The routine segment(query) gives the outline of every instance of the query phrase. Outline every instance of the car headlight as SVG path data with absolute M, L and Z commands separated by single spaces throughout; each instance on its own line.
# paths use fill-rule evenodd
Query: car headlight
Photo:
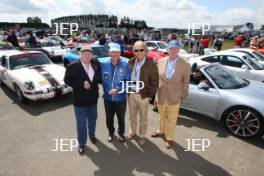
M 35 86 L 33 82 L 31 81 L 26 81 L 24 84 L 25 88 L 28 90 L 34 90 L 35 88 Z

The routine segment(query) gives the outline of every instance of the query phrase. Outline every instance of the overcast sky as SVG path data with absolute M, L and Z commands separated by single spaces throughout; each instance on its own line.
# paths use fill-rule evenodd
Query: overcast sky
M 223 0 L 219 1 L 213 0 L 0 0 L 0 22 L 26 22 L 26 18 L 29 16 L 39 16 L 43 22 L 50 24 L 50 19 L 62 16 L 81 14 L 104 14 L 115 15 L 119 17 L 126 16 L 135 19 L 141 19 L 146 21 L 149 26 L 156 27 L 164 27 L 173 28 L 186 27 L 188 23 L 208 23 L 212 25 L 215 24 L 243 24 L 247 22 L 251 22 L 259 24 L 264 24 L 264 0 Z

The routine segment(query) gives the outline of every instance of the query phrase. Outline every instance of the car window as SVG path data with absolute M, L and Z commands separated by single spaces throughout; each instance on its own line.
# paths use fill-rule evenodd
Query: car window
M 152 43 L 147 43 L 147 47 L 157 47 L 156 44 Z
M 16 49 L 12 46 L 8 44 L 0 44 L 0 50 L 13 50 Z
M 20 68 L 33 66 L 40 65 L 51 64 L 51 62 L 47 56 L 45 54 L 41 53 L 33 53 L 29 54 L 22 54 L 11 56 L 10 55 L 9 64 L 11 70 L 18 69 Z
M 168 45 L 164 42 L 159 42 L 157 43 L 160 48 L 163 49 L 167 49 L 168 47 Z
M 0 59 L 0 63 L 2 67 L 7 68 L 7 59 L 5 57 L 1 57 Z
M 93 48 L 93 52 L 94 58 L 107 57 L 109 56 L 109 49 L 106 47 L 93 47 L 92 50 Z
M 253 55 L 254 53 L 255 55 L 259 60 L 264 61 L 264 55 L 257 51 L 253 51 Z
M 227 66 L 241 68 L 244 63 L 242 60 L 237 57 L 233 56 L 221 56 L 221 62 L 222 64 Z
M 191 73 L 190 76 L 190 81 L 189 83 L 193 85 L 199 85 L 199 83 L 204 82 L 208 84 L 211 88 L 214 88 L 210 81 L 209 81 L 201 71 L 195 71 Z
M 205 72 L 207 73 L 220 89 L 238 89 L 246 86 L 250 83 L 249 82 L 241 79 L 237 77 L 230 72 L 219 65 L 212 65 L 205 68 Z
M 263 70 L 264 68 L 264 66 L 252 59 L 246 56 L 243 56 L 243 58 L 245 61 L 247 63 L 251 66 L 256 70 Z
M 209 56 L 211 57 L 207 57 L 202 59 L 203 61 L 211 63 L 220 62 L 220 61 L 218 56 Z

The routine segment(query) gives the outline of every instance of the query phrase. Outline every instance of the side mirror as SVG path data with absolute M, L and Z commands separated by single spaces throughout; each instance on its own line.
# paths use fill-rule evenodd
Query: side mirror
M 210 86 L 205 82 L 203 81 L 199 83 L 198 88 L 198 89 L 202 89 L 206 91 L 209 90 Z
M 249 69 L 250 68 L 246 65 L 244 63 L 241 67 L 242 69 L 248 71 Z

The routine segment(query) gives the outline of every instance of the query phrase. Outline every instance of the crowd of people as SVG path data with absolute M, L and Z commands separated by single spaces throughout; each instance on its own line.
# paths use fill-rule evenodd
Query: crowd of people
M 164 34 L 160 31 L 150 30 L 141 30 L 131 29 L 124 32 L 120 31 L 98 32 L 99 31 L 88 30 L 77 32 L 72 35 L 68 35 L 60 36 L 62 38 L 60 39 L 76 41 L 83 39 L 91 43 L 97 41 L 101 45 L 106 45 L 110 43 L 118 43 L 121 47 L 121 53 L 123 53 L 125 46 L 129 45 L 132 46 L 135 42 L 139 40 L 144 41 L 160 41 L 162 40 L 168 43 L 169 41 L 174 40 L 178 41 L 181 47 L 189 53 L 204 55 L 204 48 L 212 48 L 218 51 L 222 50 L 225 40 L 222 34 L 220 33 L 210 36 L 202 35 L 204 36 L 192 36 L 174 33 Z M 33 48 L 40 47 L 39 40 L 52 36 L 52 32 L 42 32 L 34 33 L 31 31 L 26 32 L 22 32 L 14 30 L 8 30 L 0 33 L 0 40 L 9 42 L 15 47 L 21 47 L 21 43 L 24 43 L 24 47 Z M 255 36 L 251 36 L 240 34 L 233 38 L 234 43 L 234 47 L 263 47 L 263 37 Z M 60 43 L 63 45 L 63 42 Z

